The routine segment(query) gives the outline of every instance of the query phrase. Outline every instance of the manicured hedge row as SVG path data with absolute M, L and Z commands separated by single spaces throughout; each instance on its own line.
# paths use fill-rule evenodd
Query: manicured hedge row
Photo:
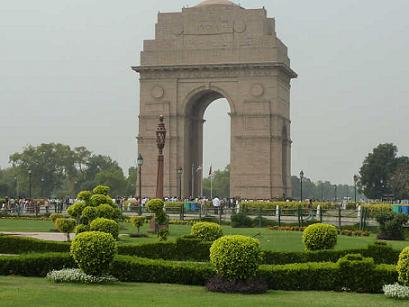
M 265 265 L 260 267 L 259 272 L 259 277 L 266 280 L 270 289 L 279 290 L 313 290 L 317 291 L 340 290 L 347 288 L 352 291 L 366 292 L 371 293 L 378 293 L 382 292 L 382 287 L 386 284 L 393 284 L 397 282 L 398 276 L 395 265 L 379 265 L 372 269 L 370 275 L 365 272 L 354 272 L 349 275 L 350 278 L 346 279 L 337 263 L 303 263 L 299 264 L 276 265 L 270 266 Z M 355 286 L 354 280 L 359 286 Z M 349 281 L 353 279 L 352 283 Z
M 156 260 L 126 256 L 117 256 L 114 261 L 112 267 L 112 274 L 121 281 L 134 282 L 168 283 L 194 285 L 204 285 L 209 278 L 215 275 L 215 272 L 210 263 L 186 262 L 176 262 L 161 260 Z
M 130 244 L 120 244 L 118 249 L 119 254 L 154 259 L 174 260 L 185 261 L 189 260 L 194 261 L 209 261 L 209 252 L 212 242 L 203 242 L 197 239 L 187 237 L 183 237 L 174 242 L 159 242 L 140 245 Z M 313 252 L 282 252 L 264 251 L 264 264 L 269 264 L 274 265 L 296 263 L 319 262 L 336 262 L 339 258 L 351 253 L 359 253 L 366 257 L 373 257 L 376 264 L 396 264 L 398 260 L 400 252 L 388 246 L 376 245 L 372 245 L 365 249 L 343 250 L 333 250 Z M 70 243 L 62 242 L 46 241 L 28 238 L 5 236 L 0 236 L 0 253 L 7 254 L 37 253 L 48 252 L 69 252 Z
M 326 250 L 314 252 L 280 252 L 264 251 L 264 264 L 269 264 L 273 265 L 297 263 L 318 262 L 335 262 L 340 258 L 348 254 L 361 254 L 365 257 L 370 257 L 374 259 L 375 263 L 380 264 L 397 264 L 400 252 L 388 246 L 375 245 L 371 245 L 364 249 L 340 250 Z
M 42 254 L 31 254 L 15 256 L 0 256 L 0 275 L 12 275 L 29 276 L 42 277 L 46 276 L 48 272 L 55 269 L 56 270 L 64 268 L 71 268 L 75 267 L 74 261 L 71 256 L 67 253 L 46 253 Z
M 346 287 L 353 291 L 368 292 L 381 292 L 383 285 L 396 283 L 398 277 L 395 266 L 389 265 L 380 265 L 372 267 L 368 270 L 348 272 L 343 271 L 338 263 L 304 263 L 300 264 L 274 265 L 264 265 L 259 268 L 258 277 L 266 280 L 270 289 L 283 290 L 340 290 Z M 176 262 L 150 259 L 127 256 L 117 256 L 114 261 L 111 270 L 112 275 L 125 282 L 141 282 L 164 283 L 195 285 L 204 285 L 208 279 L 215 275 L 214 269 L 209 263 L 187 262 Z M 14 275 L 43 277 L 52 270 L 76 267 L 69 253 L 47 253 L 43 254 L 34 254 L 15 256 L 0 256 L 0 275 Z
M 66 242 L 48 241 L 35 239 L 31 238 L 12 236 L 0 235 L 0 254 L 17 254 L 28 253 L 51 252 L 69 252 L 70 248 L 70 243 Z

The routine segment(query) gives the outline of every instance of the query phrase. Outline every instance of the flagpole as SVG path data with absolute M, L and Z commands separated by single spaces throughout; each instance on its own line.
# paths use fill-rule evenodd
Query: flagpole
M 213 174 L 210 175 L 211 187 L 211 200 L 213 200 Z

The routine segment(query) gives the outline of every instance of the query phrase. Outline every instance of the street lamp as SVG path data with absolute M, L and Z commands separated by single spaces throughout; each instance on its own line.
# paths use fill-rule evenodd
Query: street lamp
M 32 199 L 32 170 L 30 169 L 28 170 L 29 180 L 29 198 Z
M 138 191 L 139 205 L 138 209 L 139 215 L 142 215 L 142 168 L 144 160 L 143 161 L 143 157 L 140 152 L 137 159 L 138 171 Z
M 139 153 L 137 160 L 138 170 L 138 195 L 140 203 L 141 205 L 142 197 L 142 168 L 144 160 L 143 161 L 143 156 Z
M 179 189 L 178 194 L 179 194 L 178 196 L 179 200 L 182 200 L 182 182 L 183 168 L 179 167 L 181 168 L 177 169 L 178 181 L 178 185 Z
M 336 203 L 337 201 L 337 185 L 334 186 L 335 201 Z
M 357 204 L 357 184 L 359 179 L 358 175 L 354 175 L 353 179 L 354 181 L 354 186 L 355 200 L 355 204 Z
M 301 203 L 303 200 L 303 184 L 304 174 L 303 170 L 301 170 L 300 175 L 300 180 L 301 196 Z
M 165 127 L 163 114 L 161 115 L 159 119 L 159 123 L 156 132 L 156 138 L 157 146 L 159 151 L 158 160 L 157 181 L 156 194 L 156 198 L 161 199 L 163 199 L 163 195 L 164 175 L 164 161 L 163 150 L 165 145 L 166 137 L 167 132 Z

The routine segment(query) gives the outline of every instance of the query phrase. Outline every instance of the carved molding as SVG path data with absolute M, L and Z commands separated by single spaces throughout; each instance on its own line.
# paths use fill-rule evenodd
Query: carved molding
M 290 78 L 297 78 L 298 75 L 287 65 L 283 63 L 271 62 L 267 62 L 265 63 L 231 64 L 217 64 L 195 65 L 172 65 L 150 66 L 140 66 L 132 67 L 133 71 L 140 73 L 140 78 L 145 79 L 181 78 L 191 79 L 194 78 L 199 78 L 240 77 L 244 76 L 248 77 L 257 76 L 276 76 L 280 74 L 280 72 Z

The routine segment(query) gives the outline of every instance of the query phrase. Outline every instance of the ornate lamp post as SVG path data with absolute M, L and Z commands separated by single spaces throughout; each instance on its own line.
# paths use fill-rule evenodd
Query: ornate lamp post
M 32 199 L 32 173 L 31 169 L 28 170 L 29 180 L 29 198 Z
M 357 184 L 359 179 L 358 175 L 354 175 L 353 179 L 354 181 L 354 186 L 355 200 L 355 204 L 357 204 Z
M 179 186 L 178 194 L 179 194 L 178 196 L 179 200 L 182 200 L 182 182 L 183 168 L 179 168 L 177 171 L 178 179 L 178 188 Z
M 303 184 L 304 174 L 303 170 L 301 170 L 300 175 L 300 186 L 301 194 L 300 192 L 301 196 L 301 203 L 303 200 Z
M 157 128 L 156 132 L 156 136 L 157 146 L 159 151 L 158 160 L 157 181 L 156 193 L 156 197 L 159 199 L 163 199 L 163 195 L 164 175 L 164 161 L 163 150 L 165 145 L 166 137 L 166 133 L 167 133 L 164 122 L 164 118 L 162 114 L 160 117 L 160 121 Z
M 141 207 L 142 201 L 142 168 L 144 160 L 143 159 L 142 155 L 139 153 L 137 161 L 138 169 L 138 193 L 139 203 L 140 201 L 139 207 Z
M 41 178 L 41 195 L 42 193 L 41 197 L 44 197 L 44 187 L 45 179 L 43 178 Z

